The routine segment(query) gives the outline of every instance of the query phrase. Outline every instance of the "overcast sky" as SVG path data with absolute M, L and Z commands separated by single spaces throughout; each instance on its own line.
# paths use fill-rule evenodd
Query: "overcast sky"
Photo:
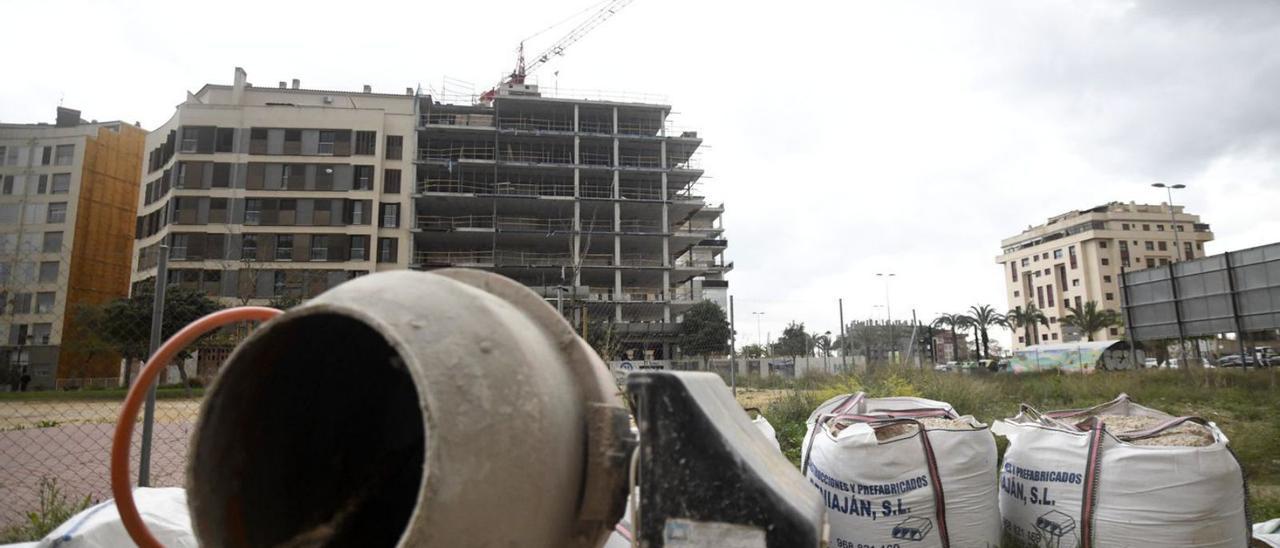
M 874 273 L 896 272 L 891 291 L 892 315 L 903 318 L 914 308 L 922 321 L 981 302 L 1005 309 L 1003 273 L 994 262 L 1000 240 L 1058 213 L 1114 201 L 1163 202 L 1155 181 L 1189 185 L 1175 199 L 1212 226 L 1217 238 L 1207 249 L 1211 253 L 1280 241 L 1280 1 L 1255 1 L 793 1 L 789 2 L 638 0 L 537 73 L 543 87 L 634 91 L 666 95 L 680 124 L 705 137 L 706 193 L 724 203 L 740 343 L 757 342 L 753 312 L 764 312 L 761 330 L 776 337 L 788 320 L 804 321 L 811 331 L 838 330 L 836 298 L 844 297 L 846 320 L 884 315 L 885 289 Z M 90 118 L 135 120 L 152 129 L 167 120 L 174 106 L 206 82 L 229 84 L 237 65 L 259 86 L 299 77 L 304 87 L 402 92 L 406 86 L 439 87 L 444 76 L 486 86 L 511 69 L 518 41 L 590 5 L 593 0 L 452 2 L 281 2 L 69 1 L 13 2 L 6 6 L 7 79 L 0 89 L 0 122 L 51 121 L 59 100 Z M 530 39 L 528 49 L 536 52 L 568 28 L 557 28 Z

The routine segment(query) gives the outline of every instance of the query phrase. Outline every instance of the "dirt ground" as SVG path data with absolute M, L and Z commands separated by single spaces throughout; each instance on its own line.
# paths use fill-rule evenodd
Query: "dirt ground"
M 737 401 L 745 408 L 757 408 L 764 409 L 771 403 L 784 397 L 788 390 L 782 389 L 760 389 L 738 388 Z
M 120 401 L 42 401 L 0 402 L 0 528 L 23 521 L 25 513 L 39 508 L 39 483 L 42 478 L 56 479 L 59 487 L 70 499 L 81 500 L 86 496 L 95 501 L 110 498 L 109 455 L 114 427 L 119 410 Z M 185 472 L 187 448 L 198 410 L 199 400 L 158 400 L 154 433 L 151 481 L 153 486 L 181 486 Z M 134 463 L 132 470 L 136 479 L 140 439 L 140 428 L 135 430 L 131 453 Z

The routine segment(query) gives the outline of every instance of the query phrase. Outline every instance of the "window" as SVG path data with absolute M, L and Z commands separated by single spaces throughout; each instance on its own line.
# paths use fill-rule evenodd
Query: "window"
M 245 212 L 244 223 L 250 225 L 255 225 L 260 224 L 261 220 L 262 199 L 245 199 Z
M 56 282 L 58 279 L 60 262 L 54 261 L 50 261 L 48 262 L 41 262 L 39 266 L 39 282 L 44 283 Z
M 385 159 L 392 160 L 399 160 L 402 158 L 403 136 L 386 135 L 386 144 Z
M 13 312 L 17 314 L 27 314 L 31 312 L 32 294 L 28 293 L 15 293 L 12 300 L 13 308 Z
M 1157 246 L 1159 251 L 1168 251 L 1167 242 L 1163 241 L 1160 241 Z
M 1017 269 L 1016 264 L 1011 262 L 1009 265 L 1010 266 L 1011 280 L 1015 282 L 1018 280 Z
M 1057 317 L 1049 317 L 1049 323 L 1052 324 L 1057 323 Z
M 1112 276 L 1108 275 L 1104 275 L 1103 278 L 1103 282 L 1106 283 L 1111 283 L 1112 281 Z
M 1155 247 L 1155 243 L 1152 241 L 1146 241 L 1144 244 L 1146 250 L 1149 251 L 1154 251 Z
M 40 292 L 36 294 L 35 305 L 35 313 L 41 314 L 45 313 L 49 313 L 53 311 L 55 302 L 56 294 L 55 292 Z
M 1130 225 L 1127 223 L 1122 223 L 1122 230 L 1128 230 L 1130 229 Z
M 268 130 L 264 128 L 252 128 L 250 131 L 250 154 L 267 154 L 268 148 Z
M 1144 260 L 1147 268 L 1152 268 L 1155 266 L 1155 262 L 1154 258 L 1148 257 Z
M 1101 258 L 1100 260 L 1100 264 L 1104 266 L 1109 265 L 1109 259 L 1107 258 Z
M 1112 300 L 1114 300 L 1114 294 L 1112 293 L 1106 293 L 1105 295 L 1105 299 L 1109 301 Z
M 1042 340 L 1046 341 L 1049 339 L 1049 335 L 1047 334 L 1042 334 Z
M 1107 249 L 1108 247 L 1108 242 L 1104 240 L 1105 241 L 1099 241 L 1099 248 L 1103 249 Z
M 38 224 L 44 222 L 48 217 L 48 209 L 47 204 L 41 203 L 26 203 L 21 205 L 23 211 L 22 218 L 24 223 L 29 224 Z
M 224 223 L 228 222 L 227 208 L 228 208 L 228 198 L 211 198 L 209 201 L 209 206 L 208 223 Z
M 71 182 L 71 173 L 60 173 L 52 175 L 52 185 L 50 191 L 51 194 L 64 194 L 68 193 Z
M 1074 287 L 1078 287 L 1079 285 L 1079 279 L 1072 279 L 1071 282 L 1071 286 Z
M 1143 224 L 1143 231 L 1150 231 L 1150 225 L 1148 224 Z
M 0 185 L 0 194 L 7 195 L 12 195 L 14 192 L 14 175 L 8 175 L 3 177 L 2 185 Z
M 242 238 L 241 255 L 241 259 L 250 260 L 256 259 L 258 252 L 258 234 L 243 234 Z
M 368 236 L 350 236 L 350 260 L 367 260 L 368 258 L 367 254 Z
M 42 152 L 42 156 L 41 165 L 47 166 L 51 163 L 52 159 L 53 147 L 51 146 L 44 146 Z
M 182 137 L 179 152 L 186 153 L 195 153 L 198 148 L 198 132 L 197 128 L 191 127 L 184 127 L 182 130 Z
M 1054 340 L 1058 340 L 1059 337 L 1057 333 L 1052 333 L 1051 335 L 1051 339 Z
M 223 162 L 213 163 L 212 178 L 209 185 L 213 188 L 226 188 L 230 186 L 231 174 L 231 164 Z
M 1063 251 L 1060 249 L 1055 249 L 1053 252 L 1053 258 L 1056 259 L 1061 259 L 1063 256 Z
M 43 235 L 42 248 L 42 252 L 49 253 L 60 253 L 62 249 L 63 233 L 64 232 L 57 231 L 53 232 L 45 232 Z
M 1184 226 L 1179 224 L 1180 225 L 1171 225 L 1174 227 L 1175 231 L 1182 232 L 1184 231 Z
M 171 237 L 171 245 L 170 258 L 174 260 L 185 260 L 187 257 L 187 250 L 190 238 L 190 235 L 186 234 L 173 234 Z
M 1039 308 L 1045 308 L 1044 291 L 1044 287 L 1040 286 L 1036 288 L 1037 300 Z
M 1156 226 L 1156 230 L 1160 232 L 1163 232 L 1164 230 L 1164 225 L 1160 224 L 1157 224 Z
M 235 128 L 216 128 L 215 145 L 215 152 L 234 152 L 234 146 Z
M 1015 297 L 1019 297 L 1020 295 L 1020 291 L 1016 290 L 1013 292 L 1013 296 Z
M 63 202 L 48 203 L 47 217 L 45 221 L 49 224 L 56 224 L 65 222 L 67 203 Z
M 1118 328 L 1114 327 L 1110 327 L 1112 328 L 1109 328 L 1109 334 L 1114 336 L 1119 334 L 1118 333 Z
M 355 225 L 359 225 L 366 224 L 365 217 L 368 202 L 362 201 L 350 201 L 350 224 Z
M 374 167 L 367 165 L 357 165 L 353 166 L 354 176 L 353 190 L 372 190 L 373 184 Z
M 379 205 L 381 206 L 380 225 L 381 228 L 398 228 L 399 208 L 400 204 L 392 203 L 383 203 Z
M 302 131 L 298 129 L 285 129 L 284 135 L 283 153 L 287 155 L 297 155 L 301 154 L 302 135 Z
M 1024 343 L 1024 338 L 1023 336 L 1019 336 L 1018 338 L 1018 342 L 1020 343 Z
M 378 238 L 378 263 L 392 263 L 397 262 L 398 245 L 397 238 Z
M 50 343 L 52 324 L 50 323 L 34 323 L 31 327 L 31 341 L 33 344 L 46 345 Z
M 1054 296 L 1053 287 L 1051 284 L 1046 287 L 1046 299 L 1050 308 L 1056 305 Z
M 1069 260 L 1069 264 L 1071 269 L 1075 269 L 1078 267 L 1076 250 L 1075 246 L 1070 246 L 1068 249 Z
M 1191 242 L 1184 242 L 1183 244 L 1184 250 L 1185 260 L 1192 260 L 1194 257 L 1194 255 Z
M 1028 265 L 1030 263 L 1029 262 L 1028 258 L 1022 258 L 1020 264 L 1020 265 L 1024 267 Z
M 1163 258 L 1159 258 L 1159 265 L 1163 266 L 1169 264 L 1169 259 L 1165 258 L 1161 257 Z
M 401 178 L 401 170 L 397 169 L 384 169 L 383 191 L 384 193 L 393 194 L 400 194 Z
M 42 174 L 38 176 L 38 182 L 37 187 L 36 194 L 45 194 L 48 190 L 48 174 Z
M 276 235 L 275 261 L 285 261 L 292 260 L 293 254 L 293 235 L 287 234 Z
M 1051 269 L 1047 268 L 1043 270 L 1043 274 L 1046 276 L 1047 276 L 1051 274 Z
M 1119 241 L 1119 246 L 1121 262 L 1122 266 L 1127 267 L 1130 265 L 1130 257 L 1127 242 L 1123 240 Z
M 327 261 L 328 257 L 329 235 L 313 235 L 311 239 L 310 260 L 315 261 Z
M 1077 309 L 1081 309 L 1081 306 L 1082 300 L 1080 296 L 1075 296 L 1074 299 L 1075 308 Z
M 6 158 L 7 147 L 0 146 L 0 166 L 6 165 L 5 156 Z
M 334 144 L 336 137 L 336 132 L 332 131 L 325 131 L 323 130 L 319 132 L 317 154 L 322 155 L 334 155 Z
M 356 131 L 355 138 L 355 155 L 374 155 L 376 150 L 376 132 L 372 131 Z
M 73 162 L 75 145 L 57 145 L 55 153 L 55 165 L 62 166 L 70 166 Z

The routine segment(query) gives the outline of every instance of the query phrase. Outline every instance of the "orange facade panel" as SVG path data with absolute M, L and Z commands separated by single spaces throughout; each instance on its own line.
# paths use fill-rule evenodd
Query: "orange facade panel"
M 119 371 L 120 355 L 89 346 L 79 324 L 86 308 L 128 296 L 136 210 L 139 193 L 145 131 L 122 123 L 118 132 L 101 127 L 96 136 L 86 139 L 67 286 L 62 342 L 57 378 L 115 377 Z

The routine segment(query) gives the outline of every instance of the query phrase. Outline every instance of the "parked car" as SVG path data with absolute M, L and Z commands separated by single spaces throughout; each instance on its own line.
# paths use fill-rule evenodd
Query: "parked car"
M 1237 354 L 1221 356 L 1217 361 L 1219 367 L 1240 367 L 1242 366 L 1255 367 L 1259 364 L 1254 356 L 1246 356 L 1242 359 L 1241 355 Z
M 935 365 L 934 370 L 941 372 L 953 371 L 957 369 L 958 365 L 956 361 L 949 361 L 944 363 Z
M 1165 364 L 1170 368 L 1176 369 L 1180 367 L 1180 358 L 1170 358 Z M 1200 366 L 1204 368 L 1216 368 L 1207 358 L 1200 358 Z M 1194 363 L 1194 358 L 1189 358 L 1187 363 Z
M 1153 357 L 1149 357 L 1144 360 L 1143 364 L 1143 368 L 1155 368 L 1159 367 L 1159 363 L 1157 359 Z

